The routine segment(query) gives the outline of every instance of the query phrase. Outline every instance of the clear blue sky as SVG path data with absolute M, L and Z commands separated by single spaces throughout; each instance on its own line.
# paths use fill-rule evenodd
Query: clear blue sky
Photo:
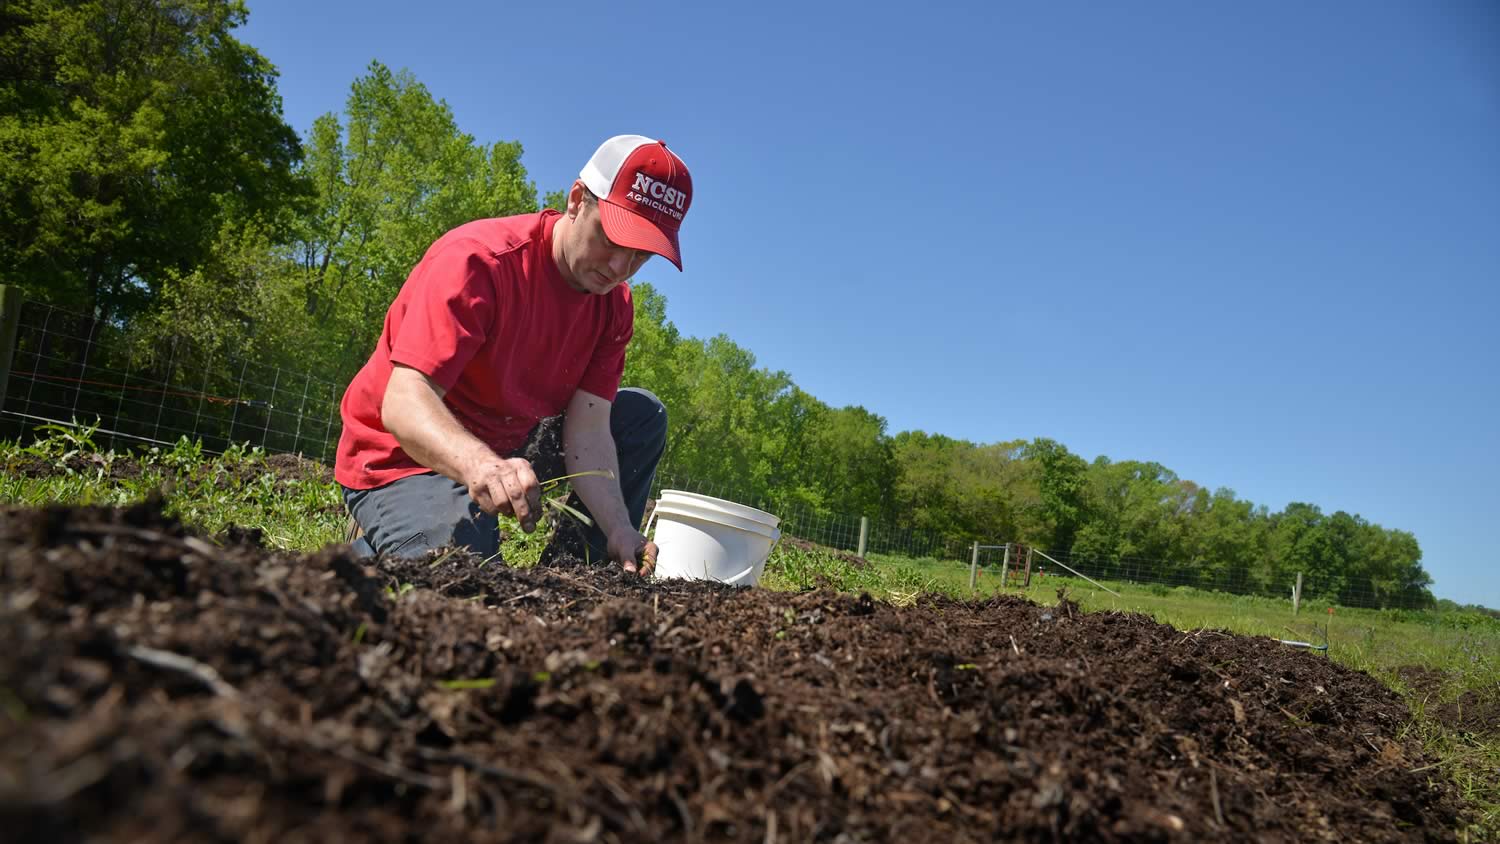
M 1500 604 L 1500 102 L 1500 5 L 1487 1 L 1213 3 L 737 4 L 301 2 L 249 0 L 250 22 L 239 34 L 279 66 L 287 120 L 304 134 L 318 114 L 341 109 L 350 84 L 372 59 L 412 71 L 479 141 L 519 140 L 539 190 L 566 187 L 600 140 L 617 132 L 663 137 L 691 165 L 697 194 L 682 233 L 686 273 L 654 260 L 641 275 L 669 297 L 669 318 L 689 336 L 726 335 L 830 405 L 860 404 L 888 419 L 891 433 L 915 428 L 981 442 L 1051 436 L 1086 458 L 1154 460 L 1207 487 L 1225 486 L 1274 510 L 1303 500 L 1417 534 L 1440 597 Z

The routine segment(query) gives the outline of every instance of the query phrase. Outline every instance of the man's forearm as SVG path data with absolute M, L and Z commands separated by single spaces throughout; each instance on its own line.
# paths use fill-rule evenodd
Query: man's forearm
M 630 524 L 629 513 L 622 496 L 619 478 L 618 458 L 614 442 L 608 429 L 587 428 L 572 423 L 565 416 L 563 433 L 565 465 L 569 474 L 601 470 L 609 473 L 608 477 L 593 475 L 571 479 L 571 483 L 606 537 L 614 536 L 619 530 L 627 528 L 634 530 L 639 526 Z
M 414 461 L 462 484 L 469 483 L 469 474 L 475 463 L 493 453 L 487 446 L 460 424 L 443 402 L 441 396 L 422 375 L 414 370 L 407 370 L 401 375 L 394 374 L 382 409 L 382 421 L 401 447 Z

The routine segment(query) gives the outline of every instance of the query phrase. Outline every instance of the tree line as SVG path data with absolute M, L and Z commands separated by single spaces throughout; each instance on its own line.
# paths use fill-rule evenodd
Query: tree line
M 465 221 L 560 206 L 562 190 L 539 196 L 516 141 L 481 142 L 460 130 L 448 106 L 408 73 L 374 62 L 352 83 L 342 110 L 320 116 L 304 138 L 285 123 L 271 62 L 232 33 L 248 16 L 243 3 L 224 0 L 19 0 L 0 8 L 0 281 L 20 286 L 30 295 L 123 327 L 141 350 L 184 336 L 207 356 L 227 349 L 254 360 L 345 382 L 362 365 L 380 332 L 384 314 L 410 269 L 437 235 Z M 920 431 L 888 432 L 886 420 L 862 407 L 832 407 L 799 388 L 786 373 L 757 367 L 754 355 L 725 336 L 683 337 L 667 317 L 667 300 L 648 284 L 633 285 L 637 324 L 625 381 L 655 390 L 671 410 L 671 433 L 665 463 L 674 474 L 731 489 L 748 501 L 823 514 L 857 513 L 962 540 L 1016 540 L 1101 566 L 1105 574 L 1128 576 L 1132 559 L 1166 567 L 1175 582 L 1241 591 L 1282 590 L 1301 571 L 1305 594 L 1350 604 L 1424 606 L 1434 603 L 1414 536 L 1302 502 L 1273 513 L 1224 489 L 1207 490 L 1156 463 L 1082 458 L 1051 439 L 976 443 Z

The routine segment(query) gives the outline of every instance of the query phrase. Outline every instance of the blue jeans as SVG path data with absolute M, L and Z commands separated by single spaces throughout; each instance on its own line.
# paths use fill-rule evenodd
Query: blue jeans
M 344 489 L 345 504 L 364 532 L 351 546 L 351 551 L 360 558 L 381 555 L 411 558 L 422 557 L 432 550 L 452 546 L 464 547 L 486 558 L 499 551 L 498 518 L 482 512 L 470 497 L 466 486 L 434 472 L 422 473 L 367 490 Z M 632 524 L 639 528 L 666 440 L 667 418 L 663 404 L 654 394 L 639 388 L 621 388 L 612 404 L 610 426 L 618 457 L 621 489 Z M 593 559 L 605 559 L 608 542 L 596 524 L 586 532 Z M 588 513 L 574 495 L 576 506 Z

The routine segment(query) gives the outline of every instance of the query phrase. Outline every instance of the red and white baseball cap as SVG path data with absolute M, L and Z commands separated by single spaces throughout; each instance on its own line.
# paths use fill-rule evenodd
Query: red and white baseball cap
M 645 250 L 664 257 L 682 270 L 678 234 L 681 223 L 691 203 L 692 189 L 691 177 L 685 163 L 661 141 L 638 135 L 619 135 L 605 141 L 582 169 L 579 180 L 599 198 L 599 209 L 604 232 L 613 243 L 628 248 Z

